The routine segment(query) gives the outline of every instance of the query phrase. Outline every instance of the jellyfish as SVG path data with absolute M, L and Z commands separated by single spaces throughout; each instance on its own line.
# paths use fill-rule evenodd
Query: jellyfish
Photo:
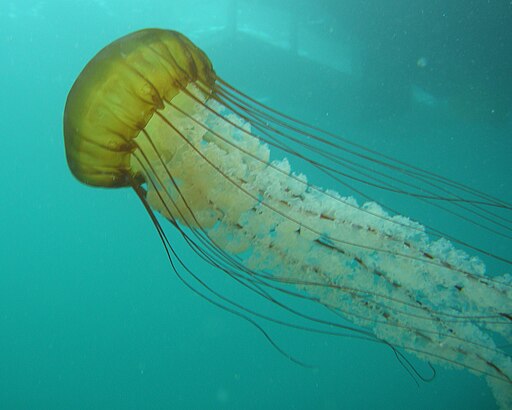
M 435 365 L 464 369 L 486 378 L 500 408 L 512 408 L 512 361 L 505 344 L 512 342 L 512 276 L 486 273 L 485 257 L 510 265 L 512 261 L 415 221 L 377 202 L 360 190 L 344 193 L 309 182 L 305 174 L 293 170 L 289 159 L 300 158 L 346 191 L 355 180 L 376 188 L 447 208 L 451 216 L 464 218 L 486 230 L 510 238 L 510 203 L 442 176 L 395 159 L 281 113 L 244 94 L 217 75 L 207 55 L 179 32 L 148 28 L 128 35 L 106 46 L 86 65 L 69 92 L 64 113 L 64 133 L 67 161 L 73 176 L 86 185 L 108 188 L 132 188 L 142 202 L 156 228 L 175 272 L 183 279 L 185 273 L 209 300 L 252 321 L 264 332 L 255 319 L 272 320 L 285 325 L 293 325 L 251 309 L 213 289 L 181 259 L 166 236 L 162 222 L 170 223 L 201 259 L 288 314 L 311 323 L 309 330 L 330 334 L 346 332 L 390 346 L 403 363 L 407 363 L 403 351 Z M 297 309 L 286 302 L 287 298 L 296 298 L 324 309 L 329 318 Z M 275 159 L 273 152 L 284 153 Z

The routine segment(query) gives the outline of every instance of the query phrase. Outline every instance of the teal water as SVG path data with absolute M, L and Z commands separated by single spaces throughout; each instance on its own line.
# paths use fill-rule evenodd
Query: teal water
M 314 370 L 296 365 L 281 355 L 254 326 L 209 304 L 184 287 L 172 272 L 158 238 L 140 202 L 130 190 L 95 190 L 78 183 L 69 173 L 65 159 L 62 132 L 62 115 L 67 93 L 82 68 L 99 49 L 120 36 L 145 27 L 173 28 L 186 34 L 209 55 L 218 73 L 227 81 L 265 103 L 375 149 L 511 201 L 512 115 L 512 5 L 503 1 L 405 2 L 310 1 L 156 1 L 149 4 L 133 1 L 55 1 L 4 0 L 0 9 L 0 116 L 3 125 L 0 167 L 3 177 L 0 205 L 0 409 L 9 409 L 412 409 L 495 409 L 494 400 L 483 379 L 465 372 L 438 368 L 434 382 L 416 384 L 388 348 L 356 339 L 320 336 L 262 323 L 283 350 L 314 366 Z M 412 202 L 402 204 L 404 212 L 510 258 L 510 242 L 453 224 L 450 217 Z M 170 238 L 189 265 L 228 295 L 239 294 L 238 286 L 198 261 L 170 228 Z M 510 266 L 488 262 L 495 273 L 510 271 Z M 411 358 L 421 373 L 430 374 L 426 364 Z M 251 299 L 262 311 L 272 312 L 273 307 Z M 312 175 L 313 182 L 322 185 L 321 175 Z

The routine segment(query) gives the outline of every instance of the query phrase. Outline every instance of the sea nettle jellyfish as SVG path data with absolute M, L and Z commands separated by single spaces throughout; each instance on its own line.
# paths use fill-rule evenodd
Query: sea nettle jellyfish
M 351 334 L 388 345 L 414 377 L 422 377 L 401 352 L 410 353 L 433 364 L 462 368 L 486 378 L 501 408 L 512 408 L 512 362 L 504 346 L 512 340 L 512 276 L 487 275 L 478 255 L 510 265 L 508 259 L 439 232 L 373 202 L 362 190 L 351 191 L 366 202 L 360 204 L 352 197 L 308 183 L 306 176 L 292 170 L 287 158 L 300 158 L 346 191 L 353 181 L 429 203 L 492 233 L 510 239 L 512 205 L 501 200 L 441 176 L 378 153 L 277 112 L 233 88 L 216 74 L 207 56 L 185 37 L 174 31 L 151 29 L 130 34 L 108 45 L 88 63 L 69 92 L 64 117 L 64 133 L 68 165 L 76 178 L 85 184 L 108 188 L 131 187 L 142 201 L 165 246 L 172 267 L 184 282 L 213 302 L 252 321 L 264 332 L 256 320 L 273 320 L 288 326 L 295 325 L 248 308 L 207 285 L 177 254 L 166 237 L 156 212 L 166 218 L 182 235 L 198 256 L 291 316 L 309 322 L 300 328 L 327 334 Z M 292 297 L 325 309 L 327 317 L 297 309 L 285 301 Z M 286 158 L 271 159 L 271 150 L 286 154 Z

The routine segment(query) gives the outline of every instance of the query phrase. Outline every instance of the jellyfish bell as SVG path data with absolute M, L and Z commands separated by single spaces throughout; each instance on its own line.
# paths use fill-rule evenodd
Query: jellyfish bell
M 444 207 L 452 215 L 471 222 L 489 232 L 509 234 L 511 204 L 433 173 L 393 159 L 275 111 L 232 87 L 215 73 L 207 56 L 185 37 L 177 32 L 153 29 L 140 31 L 119 39 L 100 51 L 86 66 L 69 92 L 64 115 L 64 131 L 67 160 L 72 173 L 84 184 L 109 188 L 132 187 L 146 208 L 167 250 L 173 269 L 188 286 L 184 273 L 215 303 L 248 318 L 279 321 L 229 299 L 207 285 L 181 261 L 167 239 L 155 211 L 170 221 L 197 255 L 251 291 L 290 314 L 316 326 L 306 329 L 329 334 L 350 330 L 356 335 L 404 350 L 434 364 L 462 368 L 486 377 L 501 408 L 512 406 L 512 365 L 510 356 L 498 343 L 512 340 L 512 283 L 510 275 L 489 276 L 481 259 L 467 254 L 466 249 L 510 265 L 510 260 L 427 227 L 378 204 L 359 190 L 355 191 L 368 201 L 360 204 L 353 198 L 310 184 L 304 174 L 293 172 L 287 159 L 271 159 L 271 148 L 308 162 L 329 179 L 348 189 L 354 181 Z M 282 298 L 295 297 L 325 308 L 330 320 L 291 308 Z
M 122 38 L 105 47 L 84 69 L 74 84 L 68 96 L 64 117 L 64 133 L 68 165 L 77 179 L 88 185 L 108 187 L 130 186 L 129 177 L 135 176 L 132 167 L 133 162 L 131 155 L 138 147 L 133 141 L 146 126 L 156 110 L 164 108 L 164 101 L 173 99 L 190 82 L 201 81 L 207 88 L 214 85 L 215 75 L 208 57 L 184 36 L 176 32 L 152 29 L 140 31 Z

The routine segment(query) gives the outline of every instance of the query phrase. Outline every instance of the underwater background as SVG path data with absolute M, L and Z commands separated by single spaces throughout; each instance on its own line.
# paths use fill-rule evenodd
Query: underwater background
M 208 303 L 183 286 L 172 271 L 154 228 L 132 190 L 92 189 L 75 181 L 67 167 L 63 147 L 62 116 L 67 93 L 84 65 L 104 46 L 124 34 L 150 26 L 180 30 L 208 54 L 219 76 L 265 104 L 381 152 L 460 181 L 511 202 L 512 198 L 512 4 L 508 1 L 488 0 L 416 1 L 296 0 L 153 1 L 113 0 L 63 1 L 2 0 L 0 11 L 0 117 L 2 122 L 0 164 L 3 179 L 0 203 L 0 409 L 462 409 L 491 409 L 497 406 L 483 378 L 461 371 L 439 368 L 434 382 L 416 384 L 388 347 L 356 339 L 315 335 L 265 323 L 261 324 L 282 349 L 316 368 L 301 367 L 281 355 L 254 326 Z M 403 213 L 511 257 L 506 241 L 484 238 L 471 231 L 459 231 L 447 215 L 433 213 L 415 202 L 403 204 Z M 228 295 L 241 292 L 234 282 L 198 262 L 177 235 L 168 229 L 171 240 L 189 265 Z M 247 294 L 261 311 L 272 313 L 273 307 Z M 411 358 L 420 373 L 430 374 L 425 363 Z M 322 186 L 322 176 L 306 170 L 312 182 Z

